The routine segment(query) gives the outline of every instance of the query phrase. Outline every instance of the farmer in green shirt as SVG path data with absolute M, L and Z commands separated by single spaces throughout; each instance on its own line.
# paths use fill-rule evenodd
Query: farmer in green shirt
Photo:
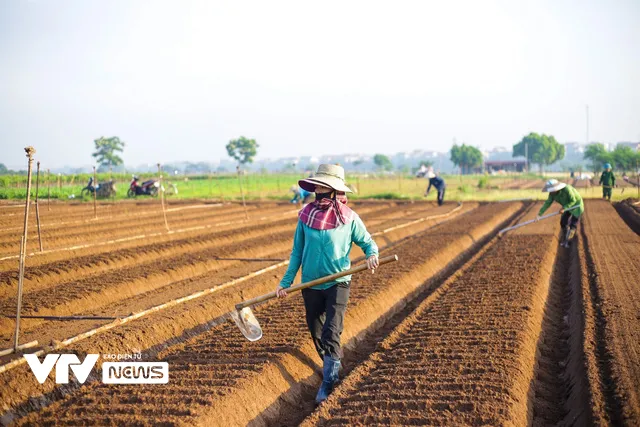
M 602 172 L 599 183 L 603 186 L 603 198 L 610 200 L 612 195 L 612 190 L 616 185 L 615 181 L 615 177 L 611 169 L 611 165 L 608 163 L 604 163 L 604 172 Z
M 367 267 L 373 271 L 378 267 L 378 248 L 368 232 L 359 216 L 346 205 L 346 193 L 351 191 L 344 183 L 344 169 L 338 165 L 320 164 L 316 174 L 311 178 L 300 180 L 299 185 L 303 190 L 316 193 L 316 201 L 309 204 L 300 211 L 291 254 L 289 266 L 276 291 L 277 297 L 285 297 L 300 267 L 302 266 L 302 283 L 347 270 L 351 268 L 350 255 L 352 243 L 358 245 L 366 255 Z M 307 325 L 318 354 L 323 361 L 323 381 L 315 399 L 318 404 L 325 400 L 331 392 L 337 380 L 343 354 L 340 341 L 345 313 L 349 296 L 351 276 L 344 276 L 333 281 L 302 290 L 305 307 Z
M 576 189 L 570 185 L 559 182 L 555 179 L 550 179 L 545 185 L 542 191 L 549 192 L 548 198 L 539 211 L 537 221 L 551 205 L 554 201 L 559 203 L 563 207 L 560 212 L 562 213 L 561 220 L 561 225 L 563 232 L 563 239 L 561 242 L 561 246 L 568 248 L 576 230 L 580 217 L 584 212 L 584 204 L 582 198 Z M 576 209 L 567 210 L 574 207 Z

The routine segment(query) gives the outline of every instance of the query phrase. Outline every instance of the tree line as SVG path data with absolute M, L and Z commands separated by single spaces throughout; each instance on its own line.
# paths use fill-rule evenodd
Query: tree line
M 640 162 L 640 152 L 634 151 L 631 147 L 625 146 L 618 146 L 612 151 L 608 151 L 602 143 L 594 143 L 587 146 L 584 153 L 584 159 L 590 161 L 591 170 L 596 174 L 603 170 L 604 163 L 609 163 L 614 168 L 623 172 L 632 171 L 637 169 Z

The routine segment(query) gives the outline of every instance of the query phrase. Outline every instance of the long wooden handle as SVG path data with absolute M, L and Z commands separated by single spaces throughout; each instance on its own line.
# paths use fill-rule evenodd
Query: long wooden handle
M 357 273 L 368 269 L 366 264 L 362 264 L 358 266 L 345 271 L 322 277 L 309 282 L 303 283 L 286 288 L 287 293 L 298 291 L 309 287 L 329 282 L 341 277 Z M 274 291 L 269 293 L 240 303 L 235 306 L 237 310 L 271 299 L 276 297 L 276 292 Z M 398 255 L 393 255 L 385 257 L 379 259 L 379 266 L 388 263 L 398 261 Z
M 499 233 L 500 235 L 504 233 L 505 232 L 513 230 L 533 223 L 536 222 L 536 219 L 532 219 L 516 225 L 500 230 Z M 558 211 L 553 213 L 545 215 L 539 218 L 538 220 L 543 220 L 561 214 L 561 213 L 562 212 Z M 564 212 L 570 211 L 579 207 L 579 205 L 572 207 L 564 210 Z

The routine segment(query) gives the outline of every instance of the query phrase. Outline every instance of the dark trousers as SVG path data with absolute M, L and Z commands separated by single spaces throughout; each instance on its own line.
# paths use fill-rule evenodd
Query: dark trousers
M 443 204 L 444 200 L 445 192 L 445 188 L 438 190 L 437 199 L 438 205 L 440 206 Z
M 349 296 L 350 286 L 350 282 L 336 284 L 325 290 L 317 290 L 309 288 L 302 290 L 306 313 L 306 320 L 313 341 L 317 351 L 321 359 L 328 355 L 335 359 L 341 359 L 343 355 L 341 347 L 340 339 L 343 328 L 344 317 Z
M 579 218 L 576 217 L 571 214 L 571 212 L 564 212 L 561 217 L 561 226 L 564 230 L 565 227 L 569 227 L 575 230 L 577 227 L 579 222 Z
M 608 187 L 603 187 L 603 198 L 605 198 L 610 200 L 612 196 L 612 188 Z

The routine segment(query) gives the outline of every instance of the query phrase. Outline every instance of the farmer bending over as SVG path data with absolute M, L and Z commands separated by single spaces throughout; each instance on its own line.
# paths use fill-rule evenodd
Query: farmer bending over
M 602 186 L 603 192 L 603 198 L 606 199 L 611 200 L 612 192 L 612 188 L 616 187 L 616 180 L 609 163 L 604 163 L 604 170 L 601 175 L 599 182 Z
M 350 252 L 353 241 L 365 252 L 367 267 L 373 271 L 378 265 L 378 249 L 359 216 L 346 205 L 346 193 L 352 191 L 344 184 L 344 169 L 338 165 L 320 164 L 316 176 L 298 181 L 300 187 L 310 192 L 316 192 L 316 201 L 308 205 L 300 211 L 291 254 L 289 267 L 276 290 L 277 297 L 285 297 L 299 269 L 302 265 L 302 283 L 351 269 Z M 316 350 L 323 361 L 323 381 L 315 399 L 317 404 L 325 400 L 331 392 L 337 380 L 343 354 L 340 340 L 349 295 L 351 276 L 344 276 L 333 281 L 302 290 L 306 314 L 306 321 Z
M 437 201 L 439 206 L 443 205 L 444 200 L 445 190 L 445 182 L 442 178 L 437 176 L 433 171 L 428 171 L 427 176 L 429 179 L 429 185 L 425 193 L 425 197 L 428 196 L 432 186 L 436 188 L 437 192 Z
M 563 240 L 561 242 L 561 246 L 569 249 L 570 242 L 574 235 L 580 218 L 584 211 L 584 204 L 582 198 L 578 192 L 573 186 L 559 182 L 555 179 L 549 179 L 542 190 L 544 192 L 549 192 L 548 198 L 539 211 L 537 221 L 551 205 L 555 201 L 559 203 L 563 208 L 560 212 L 562 213 L 561 222 Z M 566 210 L 575 206 L 579 206 L 571 210 Z

